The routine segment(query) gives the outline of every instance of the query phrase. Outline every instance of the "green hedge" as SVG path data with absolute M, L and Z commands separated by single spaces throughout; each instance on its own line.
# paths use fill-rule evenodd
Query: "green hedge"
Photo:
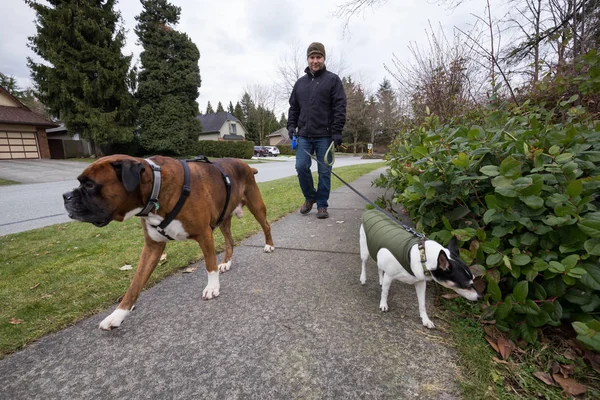
M 423 125 L 405 133 L 391 146 L 389 175 L 379 178 L 378 185 L 393 189 L 395 193 L 394 201 L 403 205 L 415 222 L 418 229 L 439 242 L 447 243 L 454 234 L 462 241 L 461 256 L 487 283 L 483 315 L 513 339 L 522 338 L 530 343 L 536 340 L 539 327 L 569 322 L 579 333 L 578 338 L 592 348 L 600 351 L 600 264 L 600 194 L 600 123 L 592 120 L 581 106 L 574 106 L 577 96 L 561 102 L 558 110 L 548 110 L 527 105 L 510 111 L 492 110 L 478 115 L 479 124 L 473 124 L 471 119 L 442 126 L 436 117 L 428 117 Z M 565 115 L 567 120 L 556 122 L 556 115 Z
M 296 152 L 296 150 L 292 150 L 291 145 L 277 145 L 277 147 L 280 151 L 280 154 L 283 155 L 290 155 L 295 156 Z
M 195 151 L 193 155 L 204 155 L 210 157 L 222 158 L 226 157 L 247 159 L 251 159 L 254 153 L 254 141 L 220 141 L 204 140 L 198 142 Z

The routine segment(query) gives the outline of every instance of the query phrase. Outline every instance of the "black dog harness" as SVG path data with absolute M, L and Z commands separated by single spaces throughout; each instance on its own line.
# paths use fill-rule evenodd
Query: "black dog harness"
M 222 211 L 215 225 L 211 226 L 212 231 L 221 224 L 224 219 L 229 203 L 231 194 L 231 181 L 229 177 L 225 172 L 220 165 L 211 162 L 206 156 L 201 155 L 191 160 L 180 160 L 184 170 L 184 182 L 181 195 L 173 209 L 168 213 L 163 221 L 158 225 L 151 225 L 162 235 L 170 240 L 175 240 L 166 233 L 165 229 L 176 217 L 181 210 L 191 191 L 190 180 L 190 172 L 188 162 L 205 162 L 216 167 L 221 173 L 226 189 L 226 200 Z M 158 200 L 161 183 L 161 168 L 149 158 L 145 159 L 149 164 L 153 172 L 153 185 L 151 194 L 147 204 L 141 212 L 135 215 L 142 217 L 147 217 L 150 212 L 155 209 L 158 210 L 160 206 Z

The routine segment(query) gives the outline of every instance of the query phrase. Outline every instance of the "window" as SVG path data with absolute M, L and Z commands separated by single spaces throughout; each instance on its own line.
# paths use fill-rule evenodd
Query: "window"
M 233 122 L 231 122 L 230 125 L 230 130 L 229 128 L 230 134 L 234 134 L 238 133 L 236 131 L 236 124 Z

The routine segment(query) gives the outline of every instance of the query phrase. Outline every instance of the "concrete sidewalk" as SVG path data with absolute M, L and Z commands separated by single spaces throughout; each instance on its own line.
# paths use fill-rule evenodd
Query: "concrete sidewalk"
M 216 300 L 202 301 L 201 294 L 207 279 L 203 265 L 192 274 L 177 273 L 141 294 L 136 308 L 119 329 L 108 332 L 99 331 L 98 324 L 114 307 L 55 334 L 49 335 L 21 351 L 0 360 L 0 399 L 87 399 L 100 398 L 139 399 L 451 399 L 460 397 L 456 379 L 459 373 L 456 357 L 446 334 L 439 330 L 430 331 L 421 326 L 414 287 L 394 282 L 390 292 L 390 312 L 381 313 L 378 308 L 380 292 L 374 261 L 368 265 L 366 286 L 360 284 L 359 230 L 361 214 L 365 207 L 364 201 L 344 186 L 331 194 L 329 220 L 317 220 L 315 210 L 306 216 L 294 213 L 272 224 L 276 251 L 270 255 L 262 252 L 264 241 L 262 233 L 251 237 L 235 248 L 232 269 L 221 276 L 221 294 Z M 370 183 L 382 170 L 378 170 L 351 183 L 371 200 L 382 193 Z M 444 326 L 432 308 L 433 290 L 427 290 L 429 315 L 439 328 Z

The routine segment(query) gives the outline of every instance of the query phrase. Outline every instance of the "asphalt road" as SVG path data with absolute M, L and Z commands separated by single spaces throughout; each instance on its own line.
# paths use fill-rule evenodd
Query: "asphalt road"
M 75 162 L 59 160 L 17 160 L 13 161 L 0 161 L 0 177 L 23 183 L 19 185 L 0 186 L 0 209 L 2 213 L 0 219 L 0 236 L 71 221 L 66 214 L 63 205 L 62 194 L 78 185 L 76 178 L 89 164 L 82 162 Z M 251 164 L 260 171 L 256 176 L 257 183 L 278 179 L 296 174 L 294 164 L 295 158 L 278 157 L 276 158 L 261 158 L 262 163 Z M 364 160 L 358 157 L 338 156 L 335 163 L 335 167 L 365 163 L 378 162 L 382 160 Z M 316 163 L 313 162 L 313 168 L 316 172 Z

